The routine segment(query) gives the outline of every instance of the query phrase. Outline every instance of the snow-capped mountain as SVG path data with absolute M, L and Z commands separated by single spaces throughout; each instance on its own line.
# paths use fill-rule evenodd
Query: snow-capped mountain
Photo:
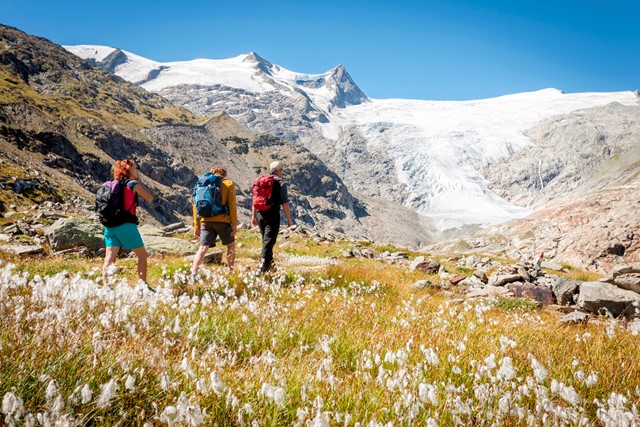
M 637 92 L 567 94 L 551 89 L 481 100 L 453 102 L 392 99 L 369 99 L 356 85 L 343 67 L 339 66 L 321 74 L 306 74 L 294 72 L 268 62 L 254 53 L 221 60 L 196 59 L 191 61 L 160 63 L 117 49 L 98 46 L 65 46 L 68 50 L 150 91 L 159 93 L 175 103 L 202 114 L 223 110 L 255 130 L 274 134 L 304 145 L 336 170 L 355 193 L 366 197 L 387 200 L 390 204 L 401 203 L 430 219 L 435 232 L 470 225 L 489 225 L 529 214 L 534 208 L 529 197 L 526 206 L 518 205 L 498 195 L 509 191 L 497 191 L 485 176 L 486 169 L 505 162 L 515 155 L 536 145 L 527 132 L 543 120 L 613 103 L 636 107 L 640 106 Z M 540 191 L 555 176 L 540 176 Z M 538 159 L 531 159 L 532 164 L 538 164 Z

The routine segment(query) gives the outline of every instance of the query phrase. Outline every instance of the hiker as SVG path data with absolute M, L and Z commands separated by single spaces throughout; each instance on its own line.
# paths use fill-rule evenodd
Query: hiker
M 199 268 L 209 247 L 215 246 L 218 235 L 222 243 L 227 249 L 227 262 L 230 272 L 234 272 L 235 250 L 235 236 L 237 229 L 237 217 L 236 196 L 234 183 L 226 177 L 228 172 L 225 167 L 220 165 L 216 165 L 211 168 L 211 173 L 203 175 L 196 185 L 196 194 L 200 185 L 217 185 L 218 200 L 212 195 L 213 200 L 208 201 L 208 210 L 204 211 L 198 208 L 198 193 L 193 208 L 195 235 L 200 238 L 200 246 L 194 258 L 191 271 L 191 277 L 195 280 Z M 208 216 L 202 216 L 203 211 Z
M 123 212 L 118 212 L 117 222 L 122 225 L 110 226 L 105 225 L 104 236 L 106 248 L 105 257 L 102 273 L 103 284 L 108 284 L 107 280 L 109 267 L 114 263 L 119 251 L 120 247 L 134 252 L 138 259 L 138 279 L 144 282 L 150 290 L 154 290 L 147 285 L 147 252 L 137 226 L 138 222 L 136 211 L 138 204 L 138 196 L 151 203 L 153 196 L 140 182 L 140 177 L 135 162 L 131 160 L 117 160 L 113 175 L 115 181 L 119 181 L 132 191 L 127 192 L 125 188 L 123 200 L 124 207 Z
M 281 161 L 275 161 L 270 164 L 270 174 L 261 176 L 256 179 L 254 183 L 252 209 L 252 226 L 259 226 L 262 239 L 262 249 L 259 269 L 260 273 L 268 272 L 273 266 L 273 248 L 276 242 L 280 226 L 280 206 L 283 208 L 288 226 L 292 226 L 287 187 L 287 183 L 282 179 L 283 171 Z

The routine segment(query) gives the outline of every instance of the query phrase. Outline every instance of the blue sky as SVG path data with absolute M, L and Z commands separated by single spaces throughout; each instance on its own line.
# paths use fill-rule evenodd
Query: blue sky
M 464 100 L 485 98 L 552 87 L 568 92 L 604 92 L 640 89 L 640 1 L 553 1 L 539 0 L 483 1 L 371 0 L 304 2 L 259 0 L 253 1 L 234 0 L 214 1 L 117 0 L 101 1 L 1 0 L 0 22 L 60 44 L 97 44 L 117 47 L 157 61 L 172 61 L 199 58 L 222 59 L 253 51 L 270 61 L 291 70 L 306 73 L 320 73 L 342 63 L 361 89 L 371 98 L 406 98 L 436 100 Z

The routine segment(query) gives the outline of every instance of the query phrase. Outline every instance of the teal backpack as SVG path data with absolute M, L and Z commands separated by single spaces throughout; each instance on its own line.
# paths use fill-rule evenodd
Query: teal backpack
M 203 218 L 210 217 L 229 212 L 228 207 L 222 205 L 220 184 L 221 185 L 222 178 L 212 173 L 206 173 L 198 179 L 194 189 L 195 205 L 197 214 L 199 218 Z

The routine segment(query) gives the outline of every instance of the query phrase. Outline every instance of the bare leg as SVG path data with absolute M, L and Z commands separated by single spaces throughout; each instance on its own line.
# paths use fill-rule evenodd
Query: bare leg
M 138 248 L 133 249 L 133 252 L 137 255 L 138 259 L 138 278 L 146 283 L 147 273 L 147 261 L 148 255 L 145 247 L 143 246 Z
M 114 263 L 117 256 L 120 248 L 116 246 L 111 247 L 106 247 L 105 256 L 102 272 L 103 285 L 107 285 L 108 273 L 109 266 Z
M 203 261 L 204 257 L 206 253 L 209 248 L 209 246 L 203 245 L 201 246 L 200 246 L 194 258 L 191 270 L 191 272 L 193 275 L 197 274 L 199 268 Z
M 229 269 L 232 273 L 234 271 L 235 253 L 235 242 L 232 242 L 227 245 L 227 261 Z

